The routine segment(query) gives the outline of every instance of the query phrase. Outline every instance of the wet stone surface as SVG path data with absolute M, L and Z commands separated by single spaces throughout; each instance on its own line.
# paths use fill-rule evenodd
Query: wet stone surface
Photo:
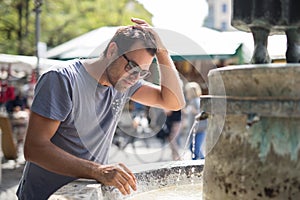
M 126 199 L 132 197 L 137 194 L 169 186 L 183 185 L 197 183 L 202 183 L 202 173 L 204 165 L 204 161 L 197 160 L 199 161 L 184 161 L 156 163 L 141 165 L 136 167 L 136 169 L 133 169 L 137 178 L 138 182 L 138 190 L 127 196 L 123 196 L 116 188 L 112 187 L 103 186 L 99 184 L 94 181 L 86 180 L 79 180 L 72 182 L 58 190 L 55 194 L 51 196 L 49 200 L 53 200 L 80 199 L 88 200 L 117 199 Z
M 219 107 L 210 110 L 206 110 L 210 115 L 208 123 L 208 134 L 213 141 L 206 141 L 206 144 L 211 144 L 211 150 L 205 159 L 205 166 L 203 174 L 203 188 L 204 200 L 214 200 L 218 199 L 227 200 L 254 199 L 258 200 L 267 199 L 280 200 L 287 199 L 296 200 L 300 199 L 300 149 L 299 145 L 300 141 L 299 133 L 300 115 L 299 109 L 300 101 L 299 85 L 300 81 L 300 64 L 269 64 L 267 65 L 255 65 L 227 67 L 210 72 L 209 80 L 210 84 L 211 105 Z M 222 89 L 220 86 L 220 79 L 224 84 Z M 218 96 L 222 96 L 220 104 Z M 206 107 L 210 107 L 207 103 Z

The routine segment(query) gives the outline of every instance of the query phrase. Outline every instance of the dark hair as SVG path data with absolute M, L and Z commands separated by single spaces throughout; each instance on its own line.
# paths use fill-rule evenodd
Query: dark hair
M 156 54 L 157 50 L 156 42 L 154 38 L 154 36 L 149 30 L 145 29 L 136 28 L 132 26 L 126 26 L 118 29 L 113 37 L 104 51 L 104 55 L 106 55 L 108 48 L 109 44 L 113 42 L 117 43 L 118 49 L 118 55 L 120 56 L 126 53 L 133 45 L 139 41 L 142 42 L 146 50 L 153 56 Z

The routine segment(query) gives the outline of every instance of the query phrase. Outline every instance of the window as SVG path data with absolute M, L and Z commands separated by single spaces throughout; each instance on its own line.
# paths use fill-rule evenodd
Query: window
M 223 13 L 227 13 L 227 4 L 223 3 L 225 4 L 222 4 L 222 11 Z

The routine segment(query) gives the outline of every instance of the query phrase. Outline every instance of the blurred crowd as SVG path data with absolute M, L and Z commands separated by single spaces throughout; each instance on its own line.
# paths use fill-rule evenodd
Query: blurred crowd
M 128 110 L 129 110 L 132 121 L 132 126 L 136 129 L 137 133 L 155 131 L 157 139 L 160 139 L 169 144 L 172 154 L 172 160 L 182 160 L 179 150 L 179 148 L 185 148 L 185 146 L 188 142 L 188 148 L 191 152 L 191 159 L 196 160 L 205 158 L 205 154 L 203 151 L 203 143 L 204 143 L 207 125 L 207 120 L 200 121 L 196 123 L 195 120 L 195 116 L 201 112 L 200 107 L 200 96 L 203 94 L 199 84 L 195 82 L 188 82 L 185 86 L 186 107 L 182 110 L 174 111 L 165 110 L 154 108 L 150 108 L 135 102 L 129 102 Z M 121 119 L 121 123 L 126 120 L 128 121 L 128 114 L 125 119 Z
M 121 119 L 120 123 L 127 123 L 138 133 L 147 133 L 154 132 L 156 133 L 155 137 L 169 143 L 172 154 L 172 160 L 178 160 L 182 159 L 178 148 L 183 148 L 188 139 L 188 147 L 192 154 L 191 159 L 204 159 L 204 154 L 202 150 L 207 124 L 206 120 L 199 122 L 196 127 L 193 127 L 195 121 L 195 117 L 200 111 L 200 96 L 202 95 L 202 91 L 198 83 L 194 82 L 188 82 L 185 86 L 186 107 L 184 109 L 177 111 L 171 111 L 148 107 L 132 101 L 129 101 L 127 109 L 131 115 L 129 119 L 127 115 L 125 119 Z M 22 145 L 25 135 L 29 114 L 29 110 L 32 97 L 29 92 L 24 93 L 24 89 L 20 88 L 15 88 L 9 92 L 11 93 L 8 99 L 1 103 L 1 110 L 10 120 L 12 127 L 14 139 L 17 145 Z

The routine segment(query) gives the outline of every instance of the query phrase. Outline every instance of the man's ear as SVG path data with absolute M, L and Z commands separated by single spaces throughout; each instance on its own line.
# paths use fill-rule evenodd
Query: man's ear
M 118 47 L 116 43 L 115 42 L 111 42 L 108 47 L 106 55 L 107 58 L 117 57 L 118 51 Z

